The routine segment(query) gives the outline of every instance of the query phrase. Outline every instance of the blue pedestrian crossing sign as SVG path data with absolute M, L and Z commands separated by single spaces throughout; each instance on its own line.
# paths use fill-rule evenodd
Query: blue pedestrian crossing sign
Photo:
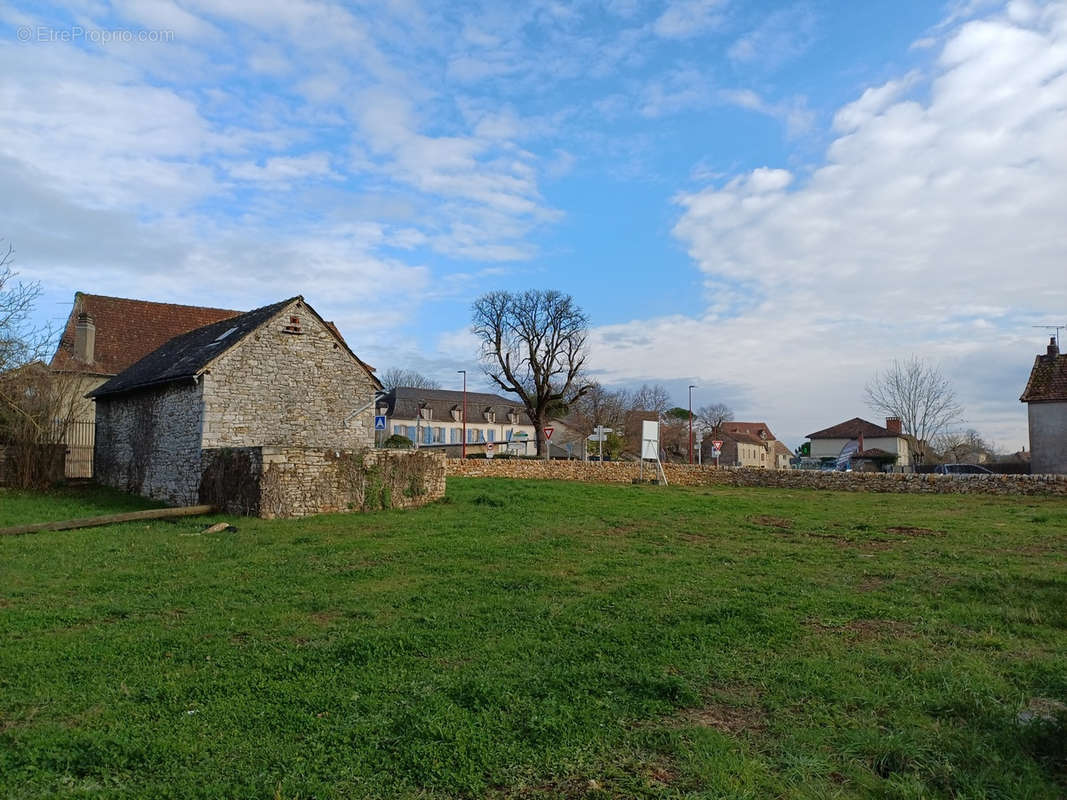
M 374 419 L 374 428 L 377 432 L 379 430 L 383 431 L 386 430 L 386 416 L 382 415 L 376 415 Z

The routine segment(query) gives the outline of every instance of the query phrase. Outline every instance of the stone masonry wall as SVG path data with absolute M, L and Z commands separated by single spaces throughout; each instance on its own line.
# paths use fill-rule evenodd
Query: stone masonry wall
M 200 483 L 199 501 L 215 505 L 228 512 L 271 518 L 299 517 L 321 513 L 416 507 L 440 498 L 445 492 L 445 456 L 436 452 L 365 450 L 352 452 L 293 447 L 250 447 L 205 450 L 202 455 L 204 468 Z
M 204 407 L 203 448 L 266 446 L 302 447 L 354 451 L 373 445 L 374 383 L 369 374 L 303 304 L 297 301 L 217 359 L 204 376 Z M 284 333 L 292 315 L 300 319 L 300 333 Z M 354 411 L 367 405 L 359 415 L 348 419 Z
M 723 468 L 668 464 L 664 468 L 670 484 L 682 486 L 743 486 L 902 493 L 938 493 L 1016 495 L 1067 495 L 1067 475 L 1020 475 L 954 476 L 933 474 L 836 472 L 808 470 L 769 470 L 749 468 Z M 610 462 L 552 461 L 517 459 L 449 459 L 447 466 L 448 475 L 454 477 L 485 477 L 564 480 L 609 483 L 629 483 L 638 476 L 638 464 L 631 462 Z M 655 475 L 646 465 L 645 478 Z
M 188 505 L 196 502 L 200 477 L 201 387 L 191 381 L 128 395 L 99 398 L 96 403 L 96 431 L 94 457 L 94 472 L 97 482 L 122 490 L 136 493 L 175 505 Z

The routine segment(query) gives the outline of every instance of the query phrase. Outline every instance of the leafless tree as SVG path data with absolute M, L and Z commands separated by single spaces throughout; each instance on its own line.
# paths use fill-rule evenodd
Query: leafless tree
M 995 445 L 984 440 L 976 429 L 971 428 L 964 430 L 950 430 L 940 433 L 933 441 L 933 448 L 939 455 L 942 461 L 954 463 L 969 462 L 979 463 L 984 456 L 989 457 L 995 455 Z
M 13 268 L 13 250 L 9 243 L 6 247 L 0 239 L 0 374 L 45 357 L 53 337 L 51 328 L 44 326 L 35 326 L 31 320 L 33 308 L 41 293 L 40 284 L 35 282 L 28 283 L 16 282 L 16 273 Z
M 962 410 L 951 384 L 938 367 L 923 359 L 913 356 L 904 361 L 894 360 L 892 366 L 883 372 L 878 373 L 866 387 L 866 398 L 868 406 L 880 414 L 900 417 L 904 432 L 913 438 L 919 464 L 924 462 L 931 442 L 961 418 Z
M 722 403 L 715 403 L 715 404 L 704 406 L 698 409 L 696 415 L 704 427 L 709 430 L 717 430 L 726 422 L 734 420 L 734 413 L 728 406 Z
M 440 383 L 414 370 L 394 367 L 386 370 L 378 377 L 386 391 L 390 391 L 398 387 L 407 387 L 423 389 L 440 389 Z
M 660 384 L 644 384 L 630 396 L 629 406 L 632 411 L 654 411 L 662 415 L 670 409 L 672 402 L 668 390 Z
M 477 299 L 473 306 L 472 329 L 481 344 L 481 354 L 487 376 L 503 390 L 518 395 L 535 424 L 538 455 L 548 456 L 548 448 L 544 447 L 543 432 L 550 409 L 572 405 L 589 391 L 589 384 L 582 379 L 582 372 L 587 355 L 586 346 L 588 318 L 571 296 L 552 290 L 530 290 L 520 293 L 501 291 L 490 292 Z

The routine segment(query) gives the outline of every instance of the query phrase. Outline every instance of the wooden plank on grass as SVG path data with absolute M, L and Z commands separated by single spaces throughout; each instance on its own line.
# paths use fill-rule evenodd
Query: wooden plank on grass
M 185 507 L 153 509 L 77 519 L 30 524 L 0 529 L 0 535 L 18 535 L 49 531 L 60 531 L 134 521 L 202 515 L 215 512 L 215 507 L 210 505 L 198 505 Z

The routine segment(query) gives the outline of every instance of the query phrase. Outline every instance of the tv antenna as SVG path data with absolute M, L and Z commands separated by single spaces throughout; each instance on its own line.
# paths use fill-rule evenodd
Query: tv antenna
M 1051 333 L 1051 335 L 1055 338 L 1057 347 L 1059 347 L 1060 331 L 1066 329 L 1067 325 L 1045 324 L 1040 324 L 1038 325 L 1033 325 L 1034 328 L 1042 328 Z

